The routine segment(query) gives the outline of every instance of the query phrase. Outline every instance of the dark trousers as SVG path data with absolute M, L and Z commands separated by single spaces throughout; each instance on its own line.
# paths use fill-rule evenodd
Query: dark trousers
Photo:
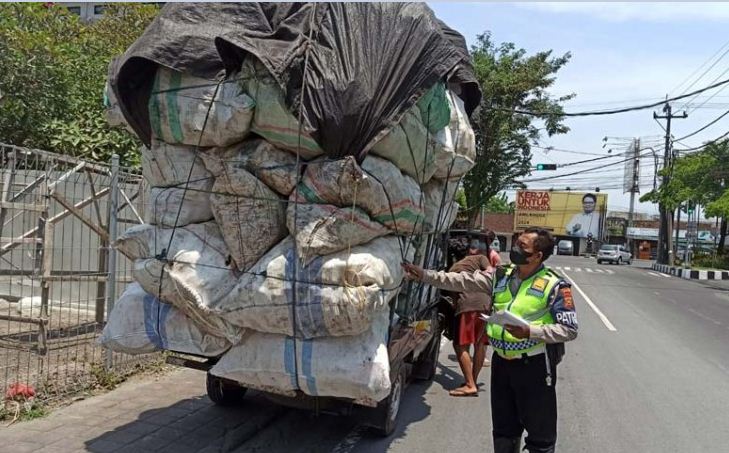
M 547 385 L 547 362 L 544 354 L 513 360 L 506 360 L 494 353 L 492 358 L 491 373 L 491 404 L 494 444 L 495 453 L 511 453 L 519 451 L 519 445 L 523 430 L 527 431 L 525 442 L 526 449 L 531 453 L 542 453 L 553 452 L 557 436 L 557 409 L 555 385 L 556 381 L 556 365 L 550 363 L 551 371 L 551 385 Z

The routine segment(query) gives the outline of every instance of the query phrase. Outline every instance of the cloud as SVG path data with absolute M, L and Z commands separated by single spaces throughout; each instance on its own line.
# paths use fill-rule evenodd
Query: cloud
M 729 19 L 729 3 L 711 2 L 685 2 L 679 3 L 667 2 L 663 3 L 651 2 L 641 2 L 635 3 L 619 2 L 532 2 L 530 3 L 515 3 L 522 8 L 557 13 L 567 13 L 587 15 L 603 20 L 615 22 L 636 21 L 654 22 L 693 21 L 725 21 Z

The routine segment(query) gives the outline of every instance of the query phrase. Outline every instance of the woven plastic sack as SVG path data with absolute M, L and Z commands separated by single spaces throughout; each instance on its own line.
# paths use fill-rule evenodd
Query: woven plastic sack
M 328 160 L 309 163 L 297 190 L 298 198 L 310 203 L 329 204 L 340 207 L 360 207 L 374 220 L 384 225 L 397 234 L 404 235 L 411 234 L 418 224 L 422 224 L 424 214 L 420 204 L 421 200 L 421 189 L 411 177 L 405 175 L 393 164 L 384 159 L 371 155 L 366 158 L 360 167 L 352 156 L 333 161 Z
M 141 147 L 142 174 L 152 187 L 169 187 L 174 186 L 183 187 L 188 180 L 192 183 L 198 183 L 206 180 L 206 184 L 212 184 L 212 175 L 206 168 L 202 160 L 198 157 L 194 146 L 173 145 L 154 140 L 151 148 Z
M 455 194 L 458 188 L 458 180 L 438 180 L 434 179 L 423 186 L 425 213 L 425 221 L 423 227 L 423 233 L 445 232 L 455 222 L 459 207 L 458 203 L 454 201 Z
M 287 108 L 282 90 L 263 64 L 251 57 L 245 60 L 242 66 L 240 78 L 240 83 L 246 93 L 256 101 L 256 107 L 251 126 L 252 131 L 277 147 L 293 153 L 297 153 L 304 159 L 310 159 L 325 154 L 320 146 L 307 132 L 300 124 L 296 118 Z
M 277 193 L 281 195 L 288 196 L 293 190 L 296 185 L 297 177 L 297 166 L 296 157 L 290 153 L 279 149 L 264 140 L 258 139 L 250 139 L 226 148 L 214 148 L 200 155 L 209 171 L 216 177 L 227 176 L 233 185 L 239 180 L 247 180 L 247 173 L 252 174 Z M 242 176 L 238 176 L 237 172 L 245 172 Z
M 290 233 L 295 238 L 299 259 L 306 264 L 314 257 L 329 254 L 367 243 L 376 238 L 387 235 L 391 232 L 383 225 L 370 219 L 367 213 L 358 208 L 341 208 L 326 204 L 297 203 L 294 198 L 288 205 L 287 214 L 287 226 Z
M 281 198 L 267 186 L 247 171 L 239 169 L 233 173 L 224 173 L 216 179 L 210 199 L 212 210 L 228 249 L 239 269 L 247 270 L 267 251 L 287 235 L 286 226 L 285 200 Z
M 251 120 L 255 109 L 255 102 L 243 92 L 237 82 L 238 74 L 232 74 L 229 80 L 219 82 L 193 76 L 159 66 L 154 79 L 154 83 L 148 104 L 149 116 L 153 137 L 168 143 L 206 147 L 231 145 L 244 139 L 249 132 Z
M 365 245 L 352 248 L 351 253 L 345 251 L 313 259 L 309 264 L 304 265 L 296 260 L 293 239 L 287 238 L 265 255 L 255 266 L 242 276 L 237 286 L 212 309 L 219 315 L 237 326 L 264 332 L 307 338 L 361 334 L 369 329 L 376 312 L 387 309 L 387 303 L 397 294 L 403 275 L 400 264 L 402 260 L 400 238 L 390 236 L 377 239 Z
M 196 223 L 206 222 L 213 219 L 213 212 L 211 208 L 210 195 L 213 185 L 212 179 L 208 178 L 173 187 L 151 187 L 149 201 L 150 206 L 145 211 L 145 222 L 162 227 L 178 227 Z
M 206 332 L 225 338 L 234 343 L 240 338 L 241 330 L 207 310 L 208 306 L 227 295 L 236 286 L 238 274 L 234 267 L 229 263 L 228 252 L 218 227 L 213 221 L 202 224 L 195 224 L 175 229 L 163 229 L 148 225 L 140 225 L 130 228 L 115 241 L 114 246 L 123 254 L 134 261 L 132 275 L 144 290 L 165 302 L 173 304 L 189 317 Z
M 210 357 L 219 356 L 232 346 L 227 340 L 206 333 L 174 306 L 164 303 L 147 292 L 137 283 L 131 283 L 125 290 L 115 304 L 101 335 L 99 341 L 103 346 L 116 352 L 131 354 L 141 354 L 164 350 Z
M 437 132 L 435 136 L 437 140 L 442 146 L 436 148 L 435 159 L 436 170 L 433 177 L 439 179 L 448 179 L 455 178 L 465 175 L 475 164 L 476 155 L 475 142 L 475 135 L 466 113 L 463 101 L 452 91 L 447 91 L 447 97 L 450 108 L 450 120 L 448 126 Z
M 347 398 L 358 400 L 380 401 L 390 393 L 390 368 L 387 348 L 388 324 L 388 311 L 378 313 L 370 328 L 365 332 L 356 336 L 302 340 L 280 335 L 260 333 L 256 332 L 246 336 L 242 342 L 227 352 L 211 370 L 213 375 L 236 381 L 250 388 L 291 396 L 299 389 L 308 395 Z

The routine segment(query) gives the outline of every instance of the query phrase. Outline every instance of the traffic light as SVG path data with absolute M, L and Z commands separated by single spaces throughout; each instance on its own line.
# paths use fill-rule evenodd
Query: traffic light
M 541 164 L 541 163 L 536 165 L 536 170 L 540 171 L 547 170 L 556 170 L 557 168 L 557 164 Z

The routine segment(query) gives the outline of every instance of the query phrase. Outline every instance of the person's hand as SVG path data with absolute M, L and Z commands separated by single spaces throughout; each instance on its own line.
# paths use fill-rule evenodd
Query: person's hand
M 505 329 L 513 336 L 520 339 L 528 339 L 530 332 L 529 326 L 525 326 L 505 325 Z
M 575 224 L 572 230 L 574 232 L 576 232 L 580 230 L 581 228 L 581 224 L 577 223 L 579 224 Z
M 406 274 L 405 277 L 410 280 L 420 281 L 423 279 L 425 272 L 423 268 L 413 264 L 407 263 L 401 263 L 401 265 Z

